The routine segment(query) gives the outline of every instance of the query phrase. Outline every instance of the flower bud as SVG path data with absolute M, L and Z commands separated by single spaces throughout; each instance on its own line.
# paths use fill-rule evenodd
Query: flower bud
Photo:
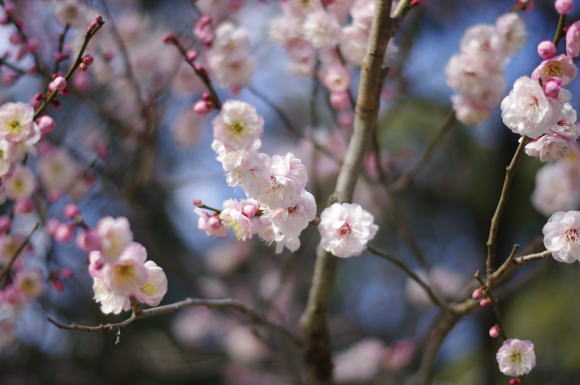
M 510 378 L 509 385 L 517 385 L 521 384 L 521 380 L 517 378 L 512 378 L 511 380 Z
M 54 119 L 47 115 L 44 115 L 37 119 L 37 123 L 41 133 L 45 134 L 54 130 L 55 126 L 55 124 Z
M 207 102 L 203 100 L 200 100 L 195 103 L 193 108 L 196 113 L 203 116 L 208 114 L 211 110 L 210 106 Z
M 489 330 L 489 335 L 491 338 L 495 338 L 499 337 L 501 330 L 499 326 L 499 325 L 495 324 L 497 325 L 493 325 Z
M 559 94 L 562 84 L 562 78 L 553 77 L 549 79 L 548 80 L 544 86 L 544 93 L 549 97 L 553 98 L 557 98 Z
M 572 0 L 556 0 L 555 3 L 555 8 L 559 14 L 564 15 L 566 15 L 570 13 L 574 8 L 574 1 Z
M 60 223 L 54 232 L 54 239 L 59 242 L 63 243 L 67 243 L 71 241 L 72 240 L 74 235 L 74 231 L 73 227 L 65 223 Z
M 475 300 L 481 300 L 483 298 L 484 294 L 482 288 L 477 288 L 479 289 L 474 290 L 472 294 L 472 298 Z
M 5 233 L 9 230 L 11 226 L 11 222 L 12 222 L 9 216 L 3 215 L 5 216 L 0 216 L 0 233 L 4 234 Z
M 64 208 L 64 215 L 67 219 L 74 220 L 76 221 L 81 214 L 80 208 L 75 204 L 67 204 Z
M 347 109 L 350 105 L 350 100 L 347 92 L 333 92 L 330 96 L 330 100 L 332 107 L 336 109 L 337 110 L 343 110 Z
M 549 59 L 555 56 L 557 51 L 557 49 L 555 45 L 552 41 L 546 40 L 544 41 L 543 41 L 538 44 L 537 51 L 540 57 L 545 60 Z
M 50 91 L 60 91 L 62 92 L 67 86 L 67 82 L 65 78 L 61 76 L 56 76 L 50 83 L 48 87 Z
M 487 307 L 492 304 L 492 302 L 491 298 L 487 297 L 480 300 L 479 305 L 482 307 Z
M 253 218 L 256 214 L 257 210 L 257 206 L 251 204 L 247 204 L 243 206 L 242 211 L 242 212 L 245 216 L 249 218 Z

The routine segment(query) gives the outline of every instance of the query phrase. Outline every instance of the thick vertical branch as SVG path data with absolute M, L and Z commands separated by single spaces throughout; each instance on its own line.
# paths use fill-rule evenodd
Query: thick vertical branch
M 365 59 L 361 67 L 361 75 L 358 96 L 356 104 L 353 132 L 344 161 L 339 174 L 335 191 L 329 203 L 337 200 L 341 202 L 351 201 L 364 157 L 366 152 L 376 124 L 379 106 L 380 91 L 382 86 L 382 65 L 387 44 L 399 20 L 390 18 L 391 0 L 377 0 L 375 12 Z M 301 325 L 304 336 L 306 365 L 309 379 L 312 385 L 327 385 L 332 383 L 332 369 L 331 348 L 327 325 L 326 315 L 335 276 L 337 261 L 335 257 L 319 248 L 317 252 L 317 258 L 307 306 L 301 320 Z

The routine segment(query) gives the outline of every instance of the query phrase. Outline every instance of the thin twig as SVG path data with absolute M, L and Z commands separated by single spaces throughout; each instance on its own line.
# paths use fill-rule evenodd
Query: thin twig
M 137 320 L 172 313 L 186 307 L 228 308 L 235 310 L 249 318 L 249 319 L 278 333 L 286 338 L 298 348 L 302 346 L 301 340 L 291 331 L 282 325 L 273 322 L 257 313 L 238 300 L 232 299 L 206 299 L 186 298 L 184 300 L 171 304 L 145 309 L 138 313 L 136 311 L 128 318 L 123 321 L 116 323 L 103 324 L 92 326 L 79 325 L 75 323 L 69 324 L 60 323 L 51 317 L 47 317 L 49 322 L 62 329 L 93 332 L 107 330 L 115 330 L 123 328 Z
M 394 193 L 399 192 L 408 186 L 413 179 L 414 179 L 427 163 L 432 155 L 438 144 L 443 139 L 455 120 L 455 114 L 452 109 L 442 124 L 438 128 L 435 133 L 435 134 L 416 163 L 401 175 L 392 183 L 391 189 Z
M 439 295 L 435 292 L 434 288 L 431 287 L 416 274 L 407 266 L 400 260 L 375 248 L 369 245 L 368 250 L 372 253 L 392 263 L 398 267 L 402 270 L 414 281 L 423 289 L 433 304 L 438 307 L 449 312 L 451 309 L 445 301 L 441 299 Z
M 495 257 L 495 251 L 498 231 L 501 220 L 507 201 L 512 182 L 516 164 L 524 152 L 524 148 L 529 140 L 527 137 L 522 137 L 510 163 L 506 168 L 506 172 L 502 189 L 497 206 L 491 221 L 488 238 L 486 243 L 487 247 L 486 268 L 487 276 L 489 276 L 493 273 Z
M 17 259 L 18 257 L 24 249 L 30 242 L 31 238 L 34 233 L 39 227 L 39 223 L 37 222 L 29 233 L 25 239 L 20 245 L 11 258 L 7 265 L 3 267 L 3 268 L 0 272 L 0 280 L 2 280 L 5 275 L 7 275 L 10 270 Z

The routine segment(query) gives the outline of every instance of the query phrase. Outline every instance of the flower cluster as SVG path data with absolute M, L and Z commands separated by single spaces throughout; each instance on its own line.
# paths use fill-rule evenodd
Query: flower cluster
M 246 31 L 242 27 L 236 26 L 231 22 L 224 22 L 218 26 L 215 32 L 215 36 L 211 48 L 207 54 L 207 59 L 210 72 L 221 86 L 238 90 L 242 87 L 250 83 L 255 67 L 255 60 L 251 55 L 250 46 L 250 42 Z
M 475 125 L 488 118 L 491 110 L 498 106 L 506 87 L 504 77 L 504 68 L 508 61 L 510 56 L 514 55 L 523 45 L 526 39 L 525 25 L 519 16 L 515 13 L 509 13 L 498 18 L 495 25 L 482 24 L 473 26 L 467 30 L 461 40 L 460 47 L 461 52 L 451 57 L 445 69 L 448 84 L 457 94 L 452 97 L 453 105 L 457 119 L 467 125 Z
M 127 219 L 123 217 L 116 218 L 108 217 L 101 218 L 94 228 L 90 228 L 84 223 L 79 210 L 75 205 L 67 205 L 65 209 L 65 214 L 73 223 L 60 223 L 54 219 L 47 225 L 49 232 L 57 241 L 67 242 L 73 239 L 75 227 L 81 229 L 77 236 L 77 246 L 89 253 L 89 265 L 88 270 L 93 280 L 94 299 L 100 304 L 101 311 L 106 314 L 118 314 L 131 308 L 131 299 L 152 306 L 158 306 L 167 291 L 167 280 L 163 269 L 154 262 L 147 259 L 147 250 L 140 244 L 133 241 L 133 236 Z
M 578 161 L 577 155 L 573 155 L 559 161 L 545 165 L 537 172 L 535 180 L 535 188 L 532 194 L 531 199 L 533 206 L 544 215 L 549 216 L 558 211 L 567 211 L 577 209 L 580 205 L 580 165 Z
M 220 114 L 212 121 L 214 136 L 212 146 L 227 175 L 227 181 L 230 186 L 241 186 L 249 198 L 241 201 L 227 200 L 223 203 L 223 210 L 215 210 L 213 216 L 200 209 L 195 210 L 200 216 L 199 225 L 208 235 L 221 237 L 226 235 L 224 226 L 231 229 L 237 238 L 241 240 L 251 239 L 255 233 L 269 244 L 276 242 L 276 252 L 281 252 L 285 246 L 293 252 L 300 246 L 299 235 L 316 215 L 316 204 L 313 196 L 305 189 L 308 179 L 306 168 L 292 153 L 271 155 L 259 152 L 264 122 L 253 106 L 241 101 L 231 100 L 224 103 Z

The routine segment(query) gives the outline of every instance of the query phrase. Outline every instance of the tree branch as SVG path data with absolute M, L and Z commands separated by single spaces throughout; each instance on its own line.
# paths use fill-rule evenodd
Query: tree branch
M 84 331 L 91 332 L 109 330 L 115 330 L 123 328 L 135 321 L 141 319 L 175 312 L 186 307 L 193 307 L 198 306 L 210 308 L 227 308 L 235 310 L 249 318 L 252 321 L 268 328 L 284 337 L 294 344 L 298 348 L 302 348 L 302 341 L 291 331 L 285 327 L 269 320 L 256 312 L 238 300 L 232 299 L 205 299 L 187 298 L 183 300 L 172 304 L 170 304 L 146 309 L 142 309 L 138 312 L 134 312 L 129 318 L 117 323 L 111 323 L 92 326 L 79 325 L 75 323 L 69 324 L 64 324 L 57 321 L 51 317 L 47 317 L 48 321 L 54 325 L 62 329 Z
M 25 239 L 20 245 L 11 258 L 8 264 L 5 266 L 3 268 L 0 272 L 0 280 L 2 280 L 4 276 L 8 274 L 8 273 L 20 254 L 24 249 L 30 242 L 31 238 L 34 233 L 39 227 L 39 223 L 37 222 L 29 233 Z

